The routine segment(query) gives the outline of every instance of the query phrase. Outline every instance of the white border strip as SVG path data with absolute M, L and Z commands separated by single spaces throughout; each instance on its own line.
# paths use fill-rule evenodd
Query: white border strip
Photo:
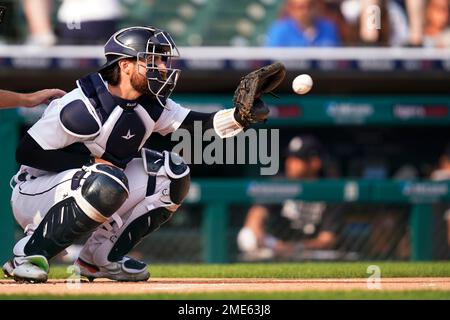
M 450 60 L 450 49 L 406 48 L 291 48 L 273 48 L 251 47 L 180 47 L 181 59 L 210 60 L 327 60 L 391 60 L 395 59 L 404 60 Z M 48 47 L 26 46 L 18 46 L 0 46 L 0 58 L 61 58 L 74 59 L 81 58 L 104 59 L 103 46 L 58 46 Z

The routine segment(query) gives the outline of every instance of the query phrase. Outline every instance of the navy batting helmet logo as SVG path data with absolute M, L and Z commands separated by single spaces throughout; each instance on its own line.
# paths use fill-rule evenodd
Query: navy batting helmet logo
M 107 68 L 118 61 L 125 58 L 136 58 L 138 62 L 144 62 L 145 66 L 138 63 L 138 72 L 147 78 L 148 88 L 162 106 L 165 107 L 167 98 L 171 95 L 177 83 L 181 70 L 172 68 L 173 59 L 180 57 L 179 52 L 171 36 L 166 31 L 152 27 L 131 27 L 120 30 L 112 35 L 105 45 L 104 49 L 107 62 L 101 69 Z M 155 63 L 155 57 L 159 57 L 165 66 L 163 70 Z

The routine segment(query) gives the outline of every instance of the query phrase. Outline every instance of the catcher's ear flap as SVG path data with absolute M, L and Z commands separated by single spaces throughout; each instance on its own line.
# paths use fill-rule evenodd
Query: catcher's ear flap
M 262 82 L 261 91 L 261 92 L 266 93 L 270 92 L 276 89 L 281 83 L 284 79 L 286 75 L 286 70 L 284 65 L 280 62 L 276 62 L 268 66 L 264 67 L 264 78 Z

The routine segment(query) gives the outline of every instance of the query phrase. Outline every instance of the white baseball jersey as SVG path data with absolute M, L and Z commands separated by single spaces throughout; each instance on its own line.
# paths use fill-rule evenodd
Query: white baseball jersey
M 165 108 L 149 99 L 140 99 L 134 102 L 119 101 L 122 105 L 118 105 L 107 89 L 107 85 L 97 73 L 86 77 L 77 82 L 78 87 L 61 98 L 52 102 L 47 108 L 41 118 L 27 131 L 43 150 L 62 150 L 74 153 L 86 153 L 98 157 L 109 156 L 126 162 L 125 173 L 129 180 L 130 196 L 119 211 L 116 217 L 124 214 L 148 197 L 147 183 L 150 178 L 145 171 L 142 158 L 127 161 L 131 156 L 140 157 L 138 152 L 153 132 L 165 135 L 176 130 L 190 111 L 169 99 Z M 34 229 L 52 206 L 74 192 L 71 188 L 72 175 L 80 169 L 75 168 L 57 173 L 41 170 L 23 165 L 14 178 L 16 183 L 12 195 L 11 202 L 16 220 L 23 228 Z M 156 185 L 152 193 L 158 192 L 168 181 L 155 180 Z M 19 178 L 23 172 L 28 173 L 25 180 Z
M 111 161 L 113 159 L 127 163 L 141 148 L 154 131 L 164 136 L 174 131 L 179 127 L 190 111 L 168 98 L 165 109 L 153 100 L 144 98 L 129 102 L 130 106 L 119 106 L 107 90 L 107 85 L 97 73 L 89 76 L 94 81 L 86 81 L 86 77 L 77 82 L 78 87 L 61 98 L 54 101 L 48 106 L 40 120 L 35 123 L 28 131 L 29 135 L 45 150 L 66 150 L 70 152 L 80 152 Z M 33 176 L 39 176 L 47 172 L 22 165 L 21 171 L 25 170 Z

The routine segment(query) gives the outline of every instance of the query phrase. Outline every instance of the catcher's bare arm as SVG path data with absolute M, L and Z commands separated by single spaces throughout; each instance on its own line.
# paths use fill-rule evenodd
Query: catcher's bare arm
M 263 67 L 252 72 L 241 78 L 241 80 L 234 94 L 233 103 L 234 108 L 222 110 L 212 114 L 190 111 L 180 127 L 193 131 L 193 125 L 195 121 L 201 121 L 203 129 L 214 128 L 217 134 L 222 138 L 232 137 L 250 126 L 251 124 L 266 121 L 269 113 L 269 109 L 261 99 L 262 94 L 271 92 L 276 89 L 283 80 L 286 74 L 285 66 L 280 61 L 267 66 Z

